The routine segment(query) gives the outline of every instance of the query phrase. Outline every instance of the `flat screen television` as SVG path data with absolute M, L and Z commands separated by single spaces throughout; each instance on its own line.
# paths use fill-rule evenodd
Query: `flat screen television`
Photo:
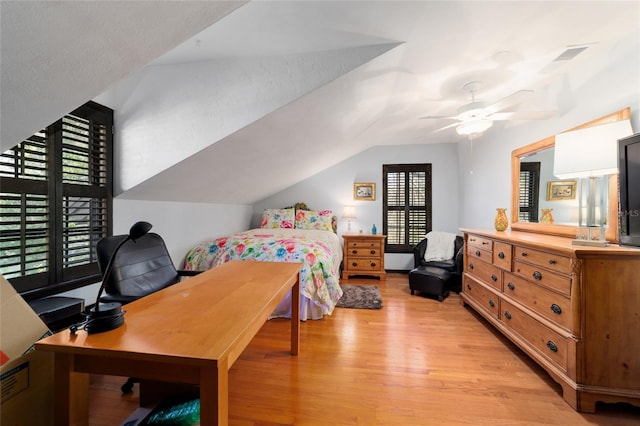
M 620 235 L 620 245 L 626 245 L 640 247 L 640 133 L 618 140 L 619 164 L 619 192 L 620 208 L 619 213 Z

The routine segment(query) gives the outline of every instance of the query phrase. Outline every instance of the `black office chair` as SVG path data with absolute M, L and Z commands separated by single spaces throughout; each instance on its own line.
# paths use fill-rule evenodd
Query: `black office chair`
M 100 298 L 100 302 L 119 302 L 123 305 L 177 283 L 182 276 L 195 276 L 202 271 L 188 271 L 176 270 L 165 245 L 164 241 L 157 233 L 149 233 L 136 239 L 125 242 L 117 253 L 113 261 L 111 274 L 104 284 L 104 293 Z M 102 238 L 96 245 L 97 260 L 103 277 L 111 256 L 118 245 L 129 236 L 126 235 L 118 235 Z M 132 391 L 134 383 L 138 382 L 136 378 L 131 378 L 120 388 L 124 394 Z

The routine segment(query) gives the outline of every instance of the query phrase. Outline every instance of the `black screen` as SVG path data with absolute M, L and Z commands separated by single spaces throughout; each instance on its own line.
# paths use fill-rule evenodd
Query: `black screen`
M 626 245 L 640 246 L 640 134 L 619 140 L 620 176 L 620 243 Z

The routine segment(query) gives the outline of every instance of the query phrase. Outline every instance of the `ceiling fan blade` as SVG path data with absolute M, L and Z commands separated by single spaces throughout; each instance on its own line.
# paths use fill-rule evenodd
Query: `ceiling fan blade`
M 504 98 L 489 106 L 485 107 L 485 111 L 487 115 L 491 115 L 501 111 L 512 106 L 514 106 L 523 102 L 533 95 L 534 91 L 532 90 L 520 90 Z
M 495 121 L 514 120 L 543 120 L 551 118 L 555 115 L 555 111 L 519 111 L 515 112 L 501 112 L 490 115 L 488 118 Z
M 459 125 L 460 123 L 461 122 L 456 122 L 443 127 L 437 129 L 432 132 L 433 133 L 439 132 L 445 130 Z
M 419 117 L 419 119 L 457 119 L 457 117 L 455 116 L 422 116 L 424 117 Z

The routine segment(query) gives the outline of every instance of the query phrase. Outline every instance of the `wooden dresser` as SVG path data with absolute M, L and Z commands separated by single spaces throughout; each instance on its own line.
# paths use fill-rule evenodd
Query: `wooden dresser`
M 358 275 L 377 276 L 382 280 L 386 279 L 386 273 L 384 267 L 384 235 L 362 234 L 343 234 L 344 246 L 344 265 L 341 277 L 346 280 L 351 275 Z
M 603 248 L 571 245 L 571 239 L 523 232 L 463 229 L 465 241 L 465 261 L 461 302 L 473 308 L 547 371 L 562 387 L 565 401 L 579 412 L 595 412 L 596 401 L 611 403 L 624 402 L 640 405 L 640 249 L 614 245 Z

